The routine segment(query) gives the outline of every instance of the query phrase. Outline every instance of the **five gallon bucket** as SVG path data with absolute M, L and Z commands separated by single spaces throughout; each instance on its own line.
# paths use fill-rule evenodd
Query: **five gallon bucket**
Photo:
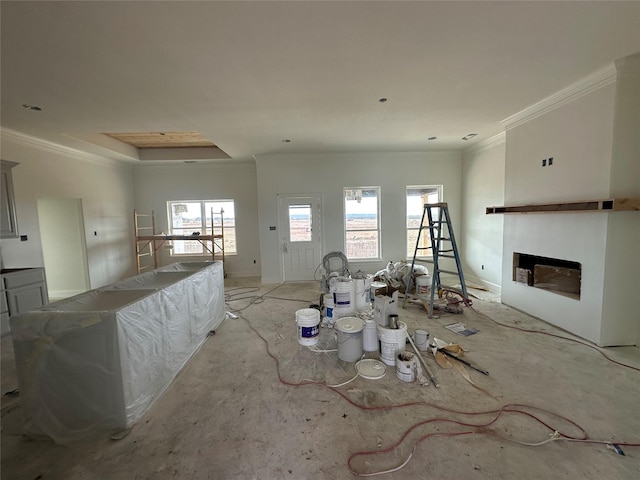
M 393 329 L 377 325 L 377 331 L 380 343 L 381 360 L 386 364 L 392 366 L 396 366 L 396 359 L 397 355 L 403 353 L 405 349 L 407 330 L 407 324 L 399 320 L 397 329 Z
M 355 282 L 349 278 L 347 279 L 340 279 L 334 283 L 332 287 L 334 304 L 333 317 L 336 319 L 344 317 L 348 317 L 354 314 L 356 309 L 355 306 Z
M 296 321 L 298 333 L 298 340 L 301 345 L 308 346 L 312 346 L 318 343 L 320 316 L 320 311 L 313 308 L 305 308 L 296 311 Z
M 421 275 L 416 277 L 415 281 L 416 289 L 416 294 L 421 295 L 428 295 L 432 284 L 432 277 L 428 275 Z
M 363 351 L 363 340 L 362 336 L 365 325 L 364 321 L 355 317 L 343 317 L 336 321 L 335 328 L 337 336 L 338 354 L 338 358 L 347 362 L 353 362 L 358 360 L 362 357 Z

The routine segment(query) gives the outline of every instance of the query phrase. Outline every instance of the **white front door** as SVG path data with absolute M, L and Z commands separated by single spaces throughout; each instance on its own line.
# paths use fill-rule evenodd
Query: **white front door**
M 284 281 L 314 280 L 314 275 L 322 259 L 321 232 L 321 198 L 319 194 L 309 194 L 305 195 L 278 195 L 278 209 L 280 240 L 280 247 Z

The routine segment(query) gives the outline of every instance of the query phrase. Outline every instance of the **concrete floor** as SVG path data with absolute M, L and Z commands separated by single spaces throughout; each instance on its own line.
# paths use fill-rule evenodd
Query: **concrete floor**
M 640 372 L 613 364 L 592 349 L 569 341 L 502 327 L 467 307 L 461 315 L 448 314 L 431 320 L 419 306 L 409 305 L 398 313 L 409 329 L 422 328 L 439 338 L 462 345 L 467 351 L 466 359 L 491 373 L 488 377 L 467 368 L 468 375 L 485 392 L 469 384 L 456 369 L 441 369 L 430 357 L 425 358 L 441 385 L 439 389 L 399 381 L 392 367 L 381 380 L 358 379 L 334 390 L 316 385 L 293 387 L 280 382 L 300 383 L 306 379 L 336 384 L 352 379 L 355 365 L 338 360 L 336 352 L 316 353 L 299 345 L 295 323 L 295 311 L 319 300 L 317 282 L 262 285 L 249 279 L 228 279 L 226 289 L 235 299 L 229 308 L 240 309 L 241 318 L 225 320 L 138 424 L 122 440 L 97 439 L 69 447 L 27 438 L 21 432 L 19 397 L 2 396 L 1 479 L 23 480 L 80 479 L 352 479 L 347 460 L 355 452 L 372 451 L 380 454 L 354 457 L 351 467 L 362 474 L 387 470 L 401 465 L 416 447 L 412 457 L 400 471 L 379 476 L 386 479 L 436 478 L 441 479 L 640 479 L 640 447 L 623 447 L 624 457 L 603 445 L 554 441 L 538 447 L 515 444 L 507 439 L 534 444 L 549 438 L 550 430 L 527 415 L 506 412 L 487 428 L 458 425 L 453 420 L 476 425 L 490 422 L 496 414 L 472 415 L 450 412 L 484 412 L 515 403 L 539 408 L 511 407 L 539 417 L 552 428 L 576 437 L 581 431 L 559 417 L 566 417 L 581 426 L 593 440 L 640 443 Z M 563 335 L 568 334 L 488 298 L 474 300 L 473 308 L 502 323 Z M 2 394 L 17 387 L 10 338 L 2 339 Z M 640 348 L 606 348 L 606 354 L 618 361 L 640 368 Z M 480 332 L 464 338 L 443 327 L 460 320 Z M 323 328 L 318 348 L 336 348 L 332 331 Z M 387 452 L 413 425 L 437 418 L 412 430 L 397 448 Z M 388 407 L 413 402 L 415 406 L 364 410 L 354 405 Z M 264 294 L 276 287 L 269 296 L 250 305 L 249 297 Z M 266 353 L 265 344 L 256 332 L 263 336 L 277 362 Z M 260 293 L 238 287 L 256 287 Z

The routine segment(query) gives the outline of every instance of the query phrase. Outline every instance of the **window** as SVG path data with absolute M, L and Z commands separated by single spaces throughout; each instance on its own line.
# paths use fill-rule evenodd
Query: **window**
M 195 200 L 191 201 L 168 201 L 168 215 L 170 234 L 188 236 L 198 231 L 201 235 L 211 234 L 213 221 L 214 234 L 221 234 L 224 225 L 224 243 L 225 255 L 237 254 L 234 204 L 234 200 Z M 181 240 L 173 242 L 172 255 L 211 255 L 200 241 Z M 219 244 L 212 247 L 217 254 L 220 250 Z M 206 246 L 211 249 L 211 241 L 205 241 Z
M 291 242 L 308 242 L 312 241 L 312 213 L 310 204 L 302 205 L 296 204 L 298 205 L 289 205 L 289 238 Z
M 408 186 L 406 190 L 406 217 L 407 239 L 407 258 L 412 260 L 416 247 L 416 243 L 424 209 L 424 204 L 429 203 L 437 203 L 441 201 L 442 195 L 442 185 L 438 186 Z M 430 247 L 430 236 L 428 230 L 424 230 L 420 238 L 419 248 L 425 248 Z M 418 251 L 418 257 L 423 258 L 432 256 L 431 249 Z
M 344 189 L 345 236 L 346 257 L 351 260 L 372 259 L 380 259 L 380 222 L 379 211 L 380 187 L 351 187 Z

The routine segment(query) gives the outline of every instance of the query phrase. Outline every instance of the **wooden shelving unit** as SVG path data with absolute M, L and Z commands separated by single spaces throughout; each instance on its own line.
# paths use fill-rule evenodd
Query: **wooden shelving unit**
M 511 206 L 496 206 L 486 207 L 486 214 L 528 213 L 544 213 L 567 212 L 594 211 L 602 211 L 606 212 L 613 211 L 640 211 L 640 199 L 636 198 L 624 198 L 620 199 L 613 199 L 571 202 L 554 203 L 544 204 L 535 204 Z
M 211 213 L 212 222 L 210 234 L 190 235 L 168 235 L 155 233 L 155 220 L 154 211 L 150 214 L 141 214 L 134 210 L 134 226 L 137 273 L 149 268 L 158 269 L 158 251 L 166 241 L 196 241 L 200 243 L 211 256 L 211 261 L 215 260 L 216 254 L 215 250 L 218 249 L 223 263 L 225 258 L 224 247 L 224 228 L 223 211 L 220 212 L 222 225 L 220 234 L 215 234 L 213 224 L 213 210 Z M 142 259 L 149 256 L 153 260 L 144 265 Z

